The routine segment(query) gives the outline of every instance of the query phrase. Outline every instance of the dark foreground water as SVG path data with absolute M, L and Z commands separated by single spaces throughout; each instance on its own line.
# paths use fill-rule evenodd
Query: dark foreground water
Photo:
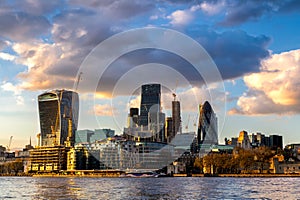
M 168 178 L 81 178 L 77 177 L 71 178 L 47 178 L 17 177 L 0 177 L 0 199 L 300 199 L 300 178 L 224 178 L 200 177 Z

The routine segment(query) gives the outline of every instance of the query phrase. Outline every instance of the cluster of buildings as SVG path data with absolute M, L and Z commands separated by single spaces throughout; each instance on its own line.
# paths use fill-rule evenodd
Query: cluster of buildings
M 38 96 L 38 102 L 40 125 L 40 132 L 37 136 L 38 142 L 37 147 L 32 147 L 31 142 L 22 151 L 8 152 L 0 145 L 0 162 L 21 158 L 25 166 L 25 172 L 34 173 L 58 173 L 63 171 L 68 173 L 85 170 L 136 170 L 147 171 L 165 168 L 170 173 L 179 173 L 186 172 L 187 165 L 191 165 L 197 156 L 201 157 L 211 152 L 232 152 L 235 147 L 249 149 L 264 146 L 269 147 L 274 150 L 283 149 L 283 141 L 282 136 L 276 135 L 267 136 L 261 133 L 253 133 L 249 134 L 245 131 L 241 131 L 238 137 L 234 137 L 229 140 L 225 137 L 225 145 L 218 145 L 218 128 L 217 117 L 209 101 L 199 106 L 199 118 L 197 132 L 182 133 L 182 127 L 180 103 L 176 98 L 176 94 L 173 93 L 172 109 L 171 116 L 166 116 L 161 107 L 161 84 L 147 84 L 141 86 L 141 102 L 139 108 L 133 107 L 129 109 L 126 126 L 121 136 L 115 135 L 115 131 L 110 129 L 78 130 L 79 95 L 75 92 L 66 90 L 56 90 L 48 91 Z M 298 167 L 282 166 L 288 162 L 281 157 L 273 159 L 272 169 L 277 173 L 286 173 L 292 169 L 300 171 L 300 165 Z M 300 145 L 286 146 L 290 155 L 289 163 L 300 161 Z
M 269 147 L 275 150 L 279 148 L 279 149 L 283 149 L 283 137 L 279 135 L 273 135 L 267 136 L 261 133 L 254 133 L 248 134 L 248 132 L 244 130 L 240 132 L 238 137 L 232 137 L 229 141 L 226 137 L 225 140 L 225 145 L 231 145 L 235 147 L 242 147 L 240 148 L 248 149 L 262 146 Z
M 29 159 L 27 171 L 33 173 L 69 171 L 80 170 L 111 169 L 126 170 L 130 169 L 141 170 L 155 170 L 163 168 L 174 163 L 179 165 L 180 160 L 187 160 L 191 161 L 199 152 L 201 144 L 218 144 L 217 121 L 216 115 L 208 101 L 200 106 L 199 123 L 198 132 L 182 133 L 180 102 L 176 98 L 176 94 L 173 94 L 174 98 L 172 102 L 172 116 L 166 116 L 161 107 L 161 84 L 147 84 L 141 86 L 141 102 L 139 108 L 130 108 L 127 120 L 127 125 L 124 129 L 123 135 L 119 136 L 115 135 L 114 130 L 108 129 L 84 130 L 77 130 L 78 122 L 79 98 L 77 93 L 73 91 L 63 90 L 56 90 L 48 91 L 38 96 L 38 102 L 40 125 L 41 133 L 37 136 L 39 141 L 37 146 L 29 151 Z

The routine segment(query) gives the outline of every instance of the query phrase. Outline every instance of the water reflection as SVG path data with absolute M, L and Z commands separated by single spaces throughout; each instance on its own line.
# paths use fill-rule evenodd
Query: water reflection
M 34 199 L 79 199 L 81 196 L 81 191 L 82 186 L 77 185 L 77 181 L 74 181 L 74 178 L 36 178 L 34 182 L 34 185 L 36 189 L 36 191 L 34 195 Z
M 78 177 L 70 178 L 52 178 L 12 177 L 0 177 L 0 199 L 94 199 L 299 199 L 300 195 L 298 191 L 300 184 L 299 178 L 205 178 L 194 177 L 170 178 L 82 178 Z

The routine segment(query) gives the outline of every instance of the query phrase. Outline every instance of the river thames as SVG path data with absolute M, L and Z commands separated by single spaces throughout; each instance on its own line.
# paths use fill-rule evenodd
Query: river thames
M 74 177 L 68 178 L 60 177 L 56 178 L 34 177 L 0 177 L 0 199 L 300 199 L 299 186 L 300 188 L 300 178 L 293 178 L 289 177 L 279 178 L 228 178 L 206 177 L 187 177 L 165 178 L 86 178 Z

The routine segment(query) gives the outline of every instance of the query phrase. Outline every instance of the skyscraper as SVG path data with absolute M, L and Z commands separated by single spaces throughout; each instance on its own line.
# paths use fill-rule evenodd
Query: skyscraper
M 202 143 L 209 144 L 218 144 L 218 132 L 217 119 L 216 115 L 213 110 L 210 104 L 206 101 L 203 105 L 200 105 L 200 112 L 198 128 L 198 132 L 197 136 L 198 140 L 198 144 L 204 144 Z
M 78 122 L 79 100 L 78 94 L 76 92 L 64 90 L 53 90 L 44 93 L 38 96 L 38 102 L 40 123 L 41 135 L 41 146 L 47 146 L 64 145 L 66 141 L 73 145 L 75 138 L 75 132 L 77 129 Z
M 161 85 L 159 84 L 145 84 L 147 85 L 142 85 L 141 94 L 140 114 L 140 126 L 148 126 L 148 114 L 151 108 L 151 110 L 152 114 L 153 112 L 160 113 L 161 111 Z
M 172 102 L 172 112 L 173 128 L 173 135 L 174 133 L 173 137 L 179 132 L 181 132 L 181 119 L 180 106 L 180 102 L 176 100 L 175 100 L 173 101 Z

